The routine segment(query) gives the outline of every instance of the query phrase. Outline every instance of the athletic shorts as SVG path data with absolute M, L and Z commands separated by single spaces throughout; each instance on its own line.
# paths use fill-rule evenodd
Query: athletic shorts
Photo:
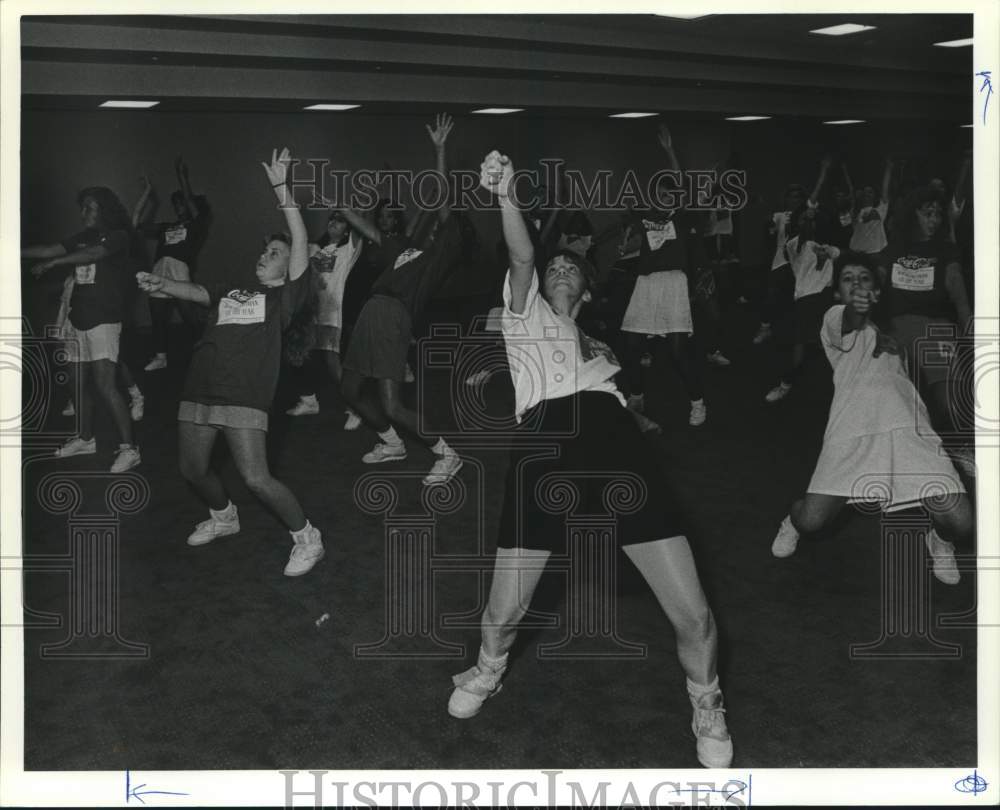
M 88 330 L 77 329 L 67 318 L 60 332 L 60 337 L 66 340 L 67 361 L 72 362 L 91 362 L 101 360 L 109 360 L 117 364 L 118 360 L 122 325 L 118 323 L 100 324 Z
M 345 369 L 354 371 L 366 378 L 394 380 L 400 382 L 405 381 L 405 372 L 411 337 L 411 318 L 404 304 L 396 298 L 383 295 L 374 295 L 366 303 L 354 328 L 344 363 Z
M 594 542 L 612 543 L 617 547 L 683 535 L 682 525 L 654 446 L 640 432 L 632 415 L 613 394 L 602 392 L 582 392 L 572 396 L 544 401 L 525 413 L 517 431 L 519 435 L 513 443 L 506 479 L 498 542 L 500 548 L 524 548 L 566 554 L 568 531 L 587 531 Z

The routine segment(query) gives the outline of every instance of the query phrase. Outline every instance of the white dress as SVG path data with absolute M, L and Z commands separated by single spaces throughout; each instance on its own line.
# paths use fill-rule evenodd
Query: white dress
M 850 502 L 878 502 L 886 512 L 908 508 L 927 498 L 948 494 L 957 495 L 965 490 L 937 435 L 931 427 L 925 406 L 911 382 L 899 356 L 886 353 L 873 357 L 878 331 L 868 323 L 863 330 L 842 335 L 843 304 L 829 309 L 824 317 L 821 340 L 834 371 L 834 394 L 821 452 L 807 492 L 847 497 Z

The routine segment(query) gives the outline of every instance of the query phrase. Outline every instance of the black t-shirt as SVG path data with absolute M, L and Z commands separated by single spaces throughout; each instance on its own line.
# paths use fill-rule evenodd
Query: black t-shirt
M 959 249 L 943 237 L 927 241 L 893 241 L 883 253 L 886 271 L 885 292 L 888 297 L 888 312 L 891 317 L 907 314 L 923 315 L 929 317 L 952 317 L 954 313 L 946 285 L 946 268 L 951 263 L 960 261 Z
M 205 218 L 201 214 L 192 219 L 166 223 L 159 223 L 143 227 L 142 234 L 157 238 L 155 261 L 163 257 L 170 257 L 183 262 L 190 267 L 193 263 L 203 239 L 205 228 Z
M 80 330 L 88 330 L 102 324 L 122 323 L 126 289 L 125 284 L 134 283 L 130 253 L 130 240 L 127 232 L 123 230 L 104 232 L 94 229 L 87 229 L 60 242 L 68 254 L 89 247 L 101 246 L 105 248 L 109 255 L 91 263 L 75 265 L 74 271 L 75 283 L 70 304 L 69 320 L 74 327 Z
M 428 243 L 424 243 L 423 247 L 408 246 L 397 255 L 392 265 L 387 267 L 372 287 L 372 294 L 385 295 L 399 299 L 407 308 L 412 320 L 416 321 L 430 298 L 450 271 L 454 269 L 461 252 L 461 236 L 456 219 L 450 216 L 444 223 L 436 222 Z
M 642 275 L 669 270 L 681 270 L 688 271 L 688 243 L 690 238 L 687 218 L 680 212 L 647 211 L 637 216 L 633 226 L 640 234 L 641 238 L 639 252 L 638 273 Z
M 211 310 L 203 336 L 195 347 L 181 399 L 201 404 L 239 406 L 269 411 L 274 397 L 281 363 L 282 333 L 288 326 L 294 314 L 304 305 L 311 288 L 311 269 L 307 269 L 300 277 L 279 287 L 256 286 L 249 289 L 235 289 L 225 283 L 206 286 L 210 296 Z
M 831 209 L 827 209 L 819 223 L 817 233 L 821 243 L 834 245 L 843 251 L 849 249 L 854 230 L 854 218 L 851 210 L 844 212 Z

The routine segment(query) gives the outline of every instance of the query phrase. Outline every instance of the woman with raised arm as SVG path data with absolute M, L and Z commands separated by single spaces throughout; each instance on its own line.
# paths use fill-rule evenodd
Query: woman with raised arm
M 221 431 L 238 470 L 248 488 L 274 512 L 290 531 L 294 544 L 284 572 L 288 577 L 305 574 L 325 555 L 320 531 L 307 520 L 295 495 L 269 472 L 266 451 L 268 415 L 276 389 L 282 353 L 282 333 L 307 298 L 310 288 L 307 232 L 298 207 L 286 182 L 290 155 L 286 148 L 278 155 L 275 149 L 270 162 L 262 164 L 286 221 L 289 233 L 270 236 L 255 268 L 256 281 L 246 287 L 226 284 L 204 285 L 147 273 L 137 274 L 140 288 L 211 308 L 206 328 L 193 353 L 178 412 L 180 472 L 209 507 L 209 518 L 198 524 L 186 543 L 196 547 L 240 531 L 237 507 L 231 502 L 220 478 L 211 468 L 211 453 Z
M 888 214 L 892 174 L 894 165 L 891 157 L 887 157 L 885 162 L 880 193 L 871 185 L 864 186 L 857 195 L 853 223 L 853 232 L 850 242 L 850 250 L 871 255 L 880 253 L 888 245 L 885 227 L 886 218 Z
M 426 485 L 444 484 L 462 467 L 462 458 L 442 439 L 426 438 L 420 435 L 418 414 L 404 405 L 401 398 L 401 387 L 406 377 L 407 356 L 412 338 L 412 325 L 418 320 L 430 298 L 459 260 L 461 251 L 461 237 L 444 194 L 437 209 L 420 218 L 419 228 L 411 225 L 409 237 L 382 241 L 393 245 L 398 252 L 387 255 L 387 266 L 372 287 L 371 294 L 360 315 L 344 361 L 342 392 L 348 403 L 379 436 L 379 443 L 361 459 L 367 464 L 378 464 L 402 460 L 407 457 L 407 449 L 396 427 L 422 438 L 437 459 L 422 483 Z M 426 127 L 437 156 L 437 171 L 446 177 L 446 143 L 453 125 L 451 116 L 438 114 L 434 128 Z M 363 387 L 367 380 L 377 381 L 379 398 L 377 402 L 366 396 Z
M 31 271 L 37 278 L 56 267 L 73 267 L 72 290 L 65 284 L 64 291 L 70 295 L 68 317 L 63 333 L 74 371 L 79 399 L 77 406 L 80 432 L 54 453 L 59 458 L 97 453 L 93 429 L 94 405 L 103 402 L 112 418 L 120 439 L 110 471 L 123 472 L 136 466 L 142 461 L 133 435 L 132 416 L 117 386 L 121 334 L 130 279 L 140 247 L 121 200 L 107 187 L 88 187 L 79 192 L 77 200 L 84 230 L 60 242 L 21 249 L 21 258 L 42 260 Z
M 725 722 L 723 700 L 716 669 L 717 637 L 714 618 L 703 593 L 688 542 L 678 527 L 677 511 L 670 500 L 661 467 L 626 408 L 613 379 L 620 367 L 608 346 L 584 334 L 574 322 L 583 304 L 590 299 L 594 270 L 587 260 L 567 250 L 554 254 L 539 275 L 535 268 L 533 247 L 519 210 L 507 195 L 514 169 L 508 157 L 493 150 L 481 166 L 481 184 L 498 196 L 504 235 L 511 259 L 504 290 L 503 334 L 507 342 L 519 428 L 532 443 L 534 460 L 512 458 L 506 481 L 495 568 L 488 603 L 482 619 L 482 643 L 476 665 L 453 679 L 455 686 L 447 708 L 452 717 L 464 719 L 477 715 L 486 699 L 497 694 L 517 630 L 549 558 L 566 537 L 564 517 L 547 508 L 539 491 L 554 476 L 571 476 L 582 489 L 578 514 L 605 512 L 601 486 L 587 484 L 588 476 L 608 472 L 635 475 L 638 503 L 635 512 L 618 515 L 615 539 L 649 584 L 674 629 L 681 668 L 687 678 L 699 762 L 706 767 L 728 768 L 732 760 L 732 741 Z M 553 448 L 539 459 L 539 443 Z M 596 532 L 592 542 L 601 542 L 602 533 Z

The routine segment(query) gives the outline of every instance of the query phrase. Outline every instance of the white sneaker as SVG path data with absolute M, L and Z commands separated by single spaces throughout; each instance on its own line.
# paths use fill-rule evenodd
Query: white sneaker
M 415 376 L 411 367 L 408 362 L 405 369 L 404 378 L 405 383 L 409 384 L 415 382 Z
M 693 709 L 692 729 L 697 741 L 697 756 L 700 763 L 707 768 L 727 768 L 731 765 L 733 757 L 733 743 L 725 722 L 722 691 L 718 689 L 698 696 L 691 694 L 691 685 L 689 681 L 689 696 Z
M 641 414 L 644 412 L 644 394 L 635 394 L 629 396 L 627 399 L 626 407 L 633 412 Z
M 766 394 L 765 399 L 766 403 L 775 403 L 785 398 L 789 393 L 793 385 L 782 382 Z
M 305 539 L 296 540 L 283 573 L 287 576 L 300 576 L 311 570 L 325 555 L 325 550 L 321 538 L 321 532 L 315 527 L 311 526 Z
M 721 367 L 726 367 L 731 365 L 731 361 L 727 358 L 718 349 L 716 351 L 706 356 L 706 360 L 710 364 Z
M 692 402 L 689 418 L 689 426 L 701 426 L 706 421 L 707 415 L 707 408 L 703 400 L 695 402 Z
M 444 484 L 451 480 L 463 466 L 463 462 L 459 455 L 453 451 L 450 451 L 438 457 L 428 474 L 423 480 L 424 486 L 439 485 Z
M 346 431 L 350 431 L 358 429 L 362 423 L 361 417 L 351 409 L 345 410 L 346 416 L 346 420 L 343 429 Z
M 320 412 L 318 401 L 315 395 L 310 395 L 306 396 L 302 396 L 294 406 L 286 411 L 286 414 L 291 416 L 314 415 Z
M 130 413 L 132 421 L 141 421 L 144 415 L 144 396 L 140 392 L 139 394 L 130 395 Z
M 93 437 L 89 440 L 84 440 L 79 437 L 74 437 L 66 442 L 66 443 L 55 451 L 54 456 L 64 458 L 79 455 L 87 455 L 96 453 L 96 441 Z
M 772 337 L 772 328 L 768 325 L 762 324 L 752 341 L 754 345 L 760 345 Z
M 197 524 L 194 531 L 187 539 L 187 544 L 191 546 L 199 546 L 207 544 L 218 537 L 236 534 L 240 531 L 240 526 L 237 509 L 233 505 L 230 519 L 218 517 L 226 512 L 214 512 L 210 509 L 210 518 Z
M 110 469 L 111 473 L 122 473 L 137 466 L 141 463 L 141 459 L 139 449 L 136 445 L 121 445 L 117 451 L 115 459 Z
M 778 558 L 783 558 L 791 556 L 796 550 L 798 541 L 800 536 L 798 532 L 791 523 L 790 516 L 786 516 L 780 526 L 771 548 L 772 555 Z
M 476 715 L 486 700 L 499 692 L 502 687 L 500 681 L 506 669 L 508 655 L 505 653 L 500 659 L 488 659 L 481 648 L 477 664 L 465 672 L 452 677 L 455 688 L 448 702 L 448 713 L 453 717 L 460 719 L 467 719 Z
M 388 444 L 380 441 L 373 449 L 362 457 L 362 461 L 367 464 L 376 464 L 407 459 L 407 452 L 405 444 L 402 441 L 397 444 Z
M 163 369 L 167 367 L 167 361 L 166 354 L 162 353 L 157 353 L 149 363 L 144 368 L 145 372 L 149 372 Z
M 954 554 L 954 544 L 940 538 L 934 529 L 927 531 L 925 538 L 927 549 L 933 560 L 933 572 L 935 577 L 944 584 L 951 585 L 957 585 L 960 581 L 960 576 Z
M 70 399 L 64 409 L 62 410 L 61 415 L 67 417 L 75 416 L 76 414 L 74 403 L 72 399 Z

